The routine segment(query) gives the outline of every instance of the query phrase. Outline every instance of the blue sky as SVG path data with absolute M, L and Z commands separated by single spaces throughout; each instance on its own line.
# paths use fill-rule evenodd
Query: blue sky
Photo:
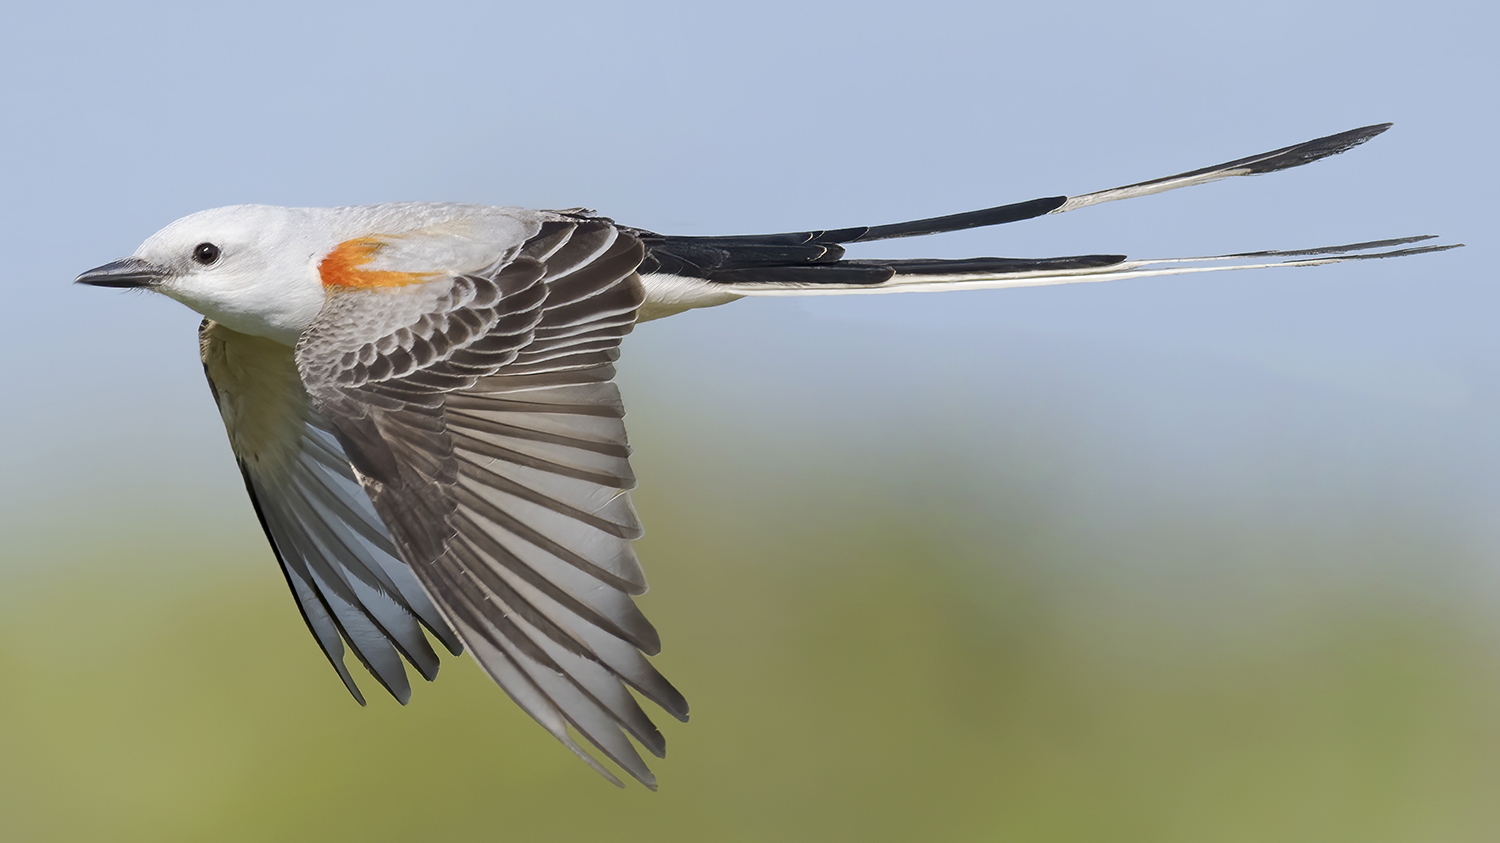
M 1049 3 L 763 3 L 373 4 L 31 4 L 8 13 L 0 56 L 1 239 L 8 301 L 0 348 L 8 372 L 0 496 L 12 542 L 22 543 L 39 511 L 71 507 L 246 512 L 195 357 L 194 315 L 166 299 L 71 287 L 77 272 L 126 253 L 169 220 L 205 207 L 246 202 L 322 205 L 417 199 L 597 209 L 626 223 L 673 233 L 734 233 L 885 222 L 1138 181 L 1370 123 L 1394 120 L 1395 130 L 1352 153 L 1300 170 L 1218 184 L 1006 227 L 881 246 L 887 255 L 1126 253 L 1146 257 L 1317 245 L 1432 231 L 1469 244 L 1465 250 L 1407 260 L 1301 270 L 938 296 L 745 302 L 642 327 L 626 346 L 623 370 L 634 429 L 730 431 L 748 457 L 775 461 L 775 449 L 801 447 L 856 466 L 900 442 L 932 456 L 947 446 L 973 465 L 1002 474 L 1029 430 L 1069 459 L 1058 482 L 1102 496 L 1099 517 L 1127 519 L 1136 492 L 1210 501 L 1333 500 L 1352 487 L 1446 514 L 1481 547 L 1497 546 L 1483 519 L 1499 503 L 1494 258 L 1496 9 L 1481 3 Z

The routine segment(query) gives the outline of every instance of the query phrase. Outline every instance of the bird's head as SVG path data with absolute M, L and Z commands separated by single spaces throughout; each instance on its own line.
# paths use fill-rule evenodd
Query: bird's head
M 241 205 L 202 211 L 177 220 L 147 239 L 132 256 L 104 264 L 80 275 L 76 282 L 97 286 L 153 290 L 162 293 L 235 330 L 292 343 L 317 315 L 326 295 L 318 274 L 318 262 L 337 244 L 327 225 L 320 224 L 312 210 L 255 205 Z

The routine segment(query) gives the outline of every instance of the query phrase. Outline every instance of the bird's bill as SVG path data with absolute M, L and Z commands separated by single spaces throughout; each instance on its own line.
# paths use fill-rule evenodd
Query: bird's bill
M 128 257 L 107 263 L 84 272 L 75 279 L 75 283 L 102 287 L 125 288 L 141 288 L 155 286 L 165 279 L 168 270 L 137 257 Z

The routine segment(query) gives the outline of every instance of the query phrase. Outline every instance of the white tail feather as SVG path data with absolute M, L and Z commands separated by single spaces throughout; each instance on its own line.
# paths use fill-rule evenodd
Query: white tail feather
M 1450 244 L 1391 249 L 1387 248 L 1432 239 L 1432 235 L 1419 236 L 1301 250 L 1255 252 L 1215 256 L 1126 261 L 1101 267 L 1004 273 L 932 274 L 897 275 L 884 283 L 862 285 L 805 284 L 733 284 L 717 285 L 723 292 L 741 296 L 834 295 L 993 289 L 1111 281 L 1144 277 L 1238 270 L 1311 266 L 1362 260 L 1397 257 L 1448 250 L 1463 244 Z M 1263 260 L 1272 257 L 1290 258 L 1286 260 Z

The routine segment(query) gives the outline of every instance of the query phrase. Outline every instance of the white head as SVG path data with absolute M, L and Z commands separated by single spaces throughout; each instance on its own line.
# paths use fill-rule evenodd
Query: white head
M 240 205 L 202 211 L 177 220 L 147 239 L 133 256 L 98 267 L 78 277 L 79 282 L 91 285 L 151 289 L 170 297 L 238 332 L 265 336 L 291 345 L 316 316 L 327 297 L 318 273 L 318 263 L 337 243 L 336 234 L 316 210 L 254 205 Z
M 232 206 L 199 212 L 177 220 L 146 240 L 134 255 L 85 272 L 76 281 L 97 286 L 156 290 L 239 332 L 271 338 L 292 346 L 325 304 L 329 287 L 394 288 L 486 270 L 509 258 L 539 227 L 546 214 L 519 209 L 437 203 L 393 203 L 381 205 L 332 208 L 289 208 L 255 205 Z

